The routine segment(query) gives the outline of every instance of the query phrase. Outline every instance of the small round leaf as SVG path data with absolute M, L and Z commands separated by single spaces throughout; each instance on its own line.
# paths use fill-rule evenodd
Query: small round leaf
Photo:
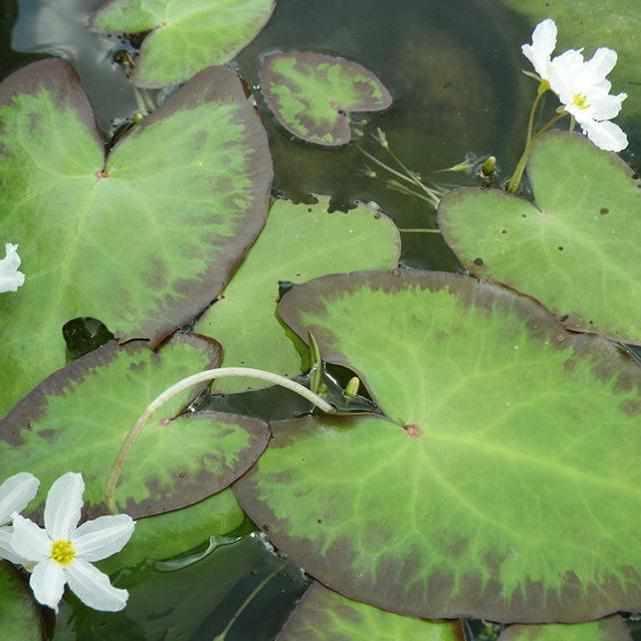
M 277 51 L 261 55 L 259 74 L 263 93 L 268 106 L 283 127 L 302 140 L 326 146 L 337 146 L 347 144 L 351 138 L 349 114 L 353 112 L 370 112 L 384 110 L 392 104 L 392 98 L 389 92 L 376 76 L 361 65 L 343 58 L 312 52 L 302 51 L 281 52 Z
M 516 625 L 510 626 L 499 636 L 499 641 L 632 641 L 631 634 L 622 617 L 618 616 L 613 616 L 602 620 L 580 624 L 562 625 Z
M 17 570 L 7 562 L 0 560 L 0 638 L 7 641 L 40 641 L 44 638 L 43 623 L 39 608 L 36 603 L 27 584 L 27 580 L 19 574 Z

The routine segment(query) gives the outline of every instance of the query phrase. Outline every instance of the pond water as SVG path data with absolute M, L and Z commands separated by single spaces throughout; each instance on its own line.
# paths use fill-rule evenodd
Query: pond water
M 391 110 L 354 119 L 366 133 L 360 142 L 367 151 L 379 155 L 380 149 L 369 135 L 377 126 L 383 129 L 396 153 L 413 170 L 429 180 L 451 184 L 475 184 L 473 176 L 436 173 L 463 160 L 467 154 L 495 155 L 505 178 L 522 150 L 526 119 L 532 96 L 532 83 L 521 74 L 520 44 L 529 40 L 532 24 L 497 0 L 393 0 L 280 0 L 269 24 L 235 62 L 245 79 L 255 86 L 257 55 L 271 49 L 310 49 L 339 55 L 361 62 L 383 79 L 395 98 Z M 121 572 L 119 584 L 132 592 L 128 608 L 120 614 L 95 614 L 71 597 L 64 602 L 52 639 L 58 641 L 271 641 L 307 585 L 302 573 L 272 553 L 260 538 L 243 530 L 235 542 L 231 540 L 195 561 L 205 545 L 173 565 L 154 563 Z M 137 109 L 136 98 L 120 67 L 113 62 L 115 53 L 130 46 L 122 38 L 101 36 L 86 30 L 86 17 L 102 3 L 98 0 L 0 0 L 0 79 L 29 62 L 47 55 L 61 56 L 73 62 L 91 99 L 101 130 L 108 132 Z M 434 228 L 435 213 L 420 201 L 389 189 L 381 172 L 375 179 L 366 175 L 367 161 L 354 145 L 331 151 L 299 142 L 278 126 L 260 102 L 275 165 L 274 191 L 302 201 L 314 194 L 329 194 L 336 209 L 351 208 L 356 201 L 374 201 L 402 228 Z M 411 267 L 455 271 L 461 266 L 438 234 L 408 232 L 403 235 L 402 263 Z M 232 401 L 218 398 L 211 406 L 230 406 L 265 415 L 265 392 Z M 273 406 L 272 415 L 285 416 L 300 409 L 282 396 L 267 396 Z M 469 638 L 490 639 L 479 623 L 469 623 L 466 632 Z M 626 157 L 634 166 L 639 147 L 635 135 Z M 634 624 L 636 636 L 641 640 L 641 626 Z

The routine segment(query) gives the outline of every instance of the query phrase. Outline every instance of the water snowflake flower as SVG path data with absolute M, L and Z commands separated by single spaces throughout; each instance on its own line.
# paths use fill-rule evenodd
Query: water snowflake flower
M 526 44 L 522 45 L 522 52 L 525 56 L 530 61 L 539 77 L 542 81 L 549 80 L 549 72 L 551 61 L 551 56 L 556 46 L 558 32 L 556 24 L 553 20 L 548 18 L 539 23 L 535 28 L 532 37 L 532 44 Z
M 7 243 L 5 245 L 5 258 L 0 261 L 0 293 L 7 292 L 14 292 L 25 283 L 25 275 L 18 270 L 21 264 L 21 260 L 17 252 L 18 245 Z
M 0 486 L 0 559 L 7 560 L 15 564 L 23 564 L 23 559 L 12 549 L 11 542 L 13 528 L 9 526 L 15 513 L 21 512 L 36 495 L 39 487 L 39 480 L 30 473 L 18 473 L 5 480 Z
M 582 52 L 577 50 L 569 50 L 552 60 L 549 70 L 549 80 L 551 88 L 558 96 L 566 111 L 573 116 L 584 132 L 593 143 L 602 149 L 610 151 L 620 151 L 626 148 L 628 144 L 627 136 L 619 126 L 609 121 L 620 113 L 622 103 L 627 97 L 626 93 L 610 94 L 611 85 L 606 76 L 612 71 L 617 61 L 616 51 L 606 48 L 599 48 L 590 60 L 585 61 Z
M 57 611 L 66 583 L 84 604 L 97 610 L 106 611 L 118 611 L 124 608 L 128 599 L 128 590 L 114 588 L 111 584 L 108 576 L 91 564 L 108 557 L 120 551 L 128 541 L 133 533 L 135 522 L 127 515 L 104 516 L 86 522 L 78 527 L 83 503 L 84 483 L 81 474 L 69 472 L 60 477 L 52 484 L 47 497 L 44 513 L 44 530 L 33 522 L 16 514 L 14 518 L 11 544 L 16 553 L 34 565 L 30 579 L 30 585 L 37 601 Z

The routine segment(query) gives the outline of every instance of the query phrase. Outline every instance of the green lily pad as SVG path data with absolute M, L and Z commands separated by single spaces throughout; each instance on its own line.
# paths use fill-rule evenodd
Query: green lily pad
M 138 341 L 121 347 L 112 342 L 81 358 L 49 377 L 20 403 L 0 424 L 0 479 L 27 469 L 39 478 L 43 487 L 49 487 L 58 476 L 70 470 L 82 473 L 86 481 L 85 508 L 89 515 L 105 511 L 104 494 L 106 483 L 124 437 L 150 402 L 165 389 L 184 377 L 218 365 L 220 361 L 220 347 L 207 339 L 191 336 L 176 337 L 157 354 Z M 194 390 L 188 390 L 165 405 L 148 423 L 131 450 L 115 497 L 118 508 L 136 518 L 165 512 L 192 504 L 222 490 L 247 470 L 266 447 L 270 431 L 263 421 L 234 415 L 209 412 L 182 415 L 172 420 L 191 398 Z M 45 499 L 42 491 L 31 507 L 37 509 Z
M 499 641 L 632 641 L 631 634 L 622 617 L 614 616 L 602 620 L 582 624 L 560 625 L 517 625 L 506 628 L 499 638 Z
M 121 568 L 133 568 L 146 561 L 162 561 L 184 553 L 207 541 L 208 537 L 225 535 L 239 527 L 244 522 L 244 515 L 230 488 L 195 504 L 185 508 L 146 518 L 137 520 L 134 535 L 121 552 L 100 562 L 100 568 L 110 574 Z
M 346 598 L 326 588 L 315 582 L 307 591 L 278 636 L 277 641 L 398 641 L 402 640 L 439 641 L 464 641 L 463 631 L 460 622 L 435 622 L 406 617 L 384 611 Z
M 511 0 L 502 0 L 505 4 L 531 20 L 532 26 L 544 19 L 550 17 L 554 19 L 559 29 L 559 41 L 554 56 L 570 48 L 586 48 L 588 56 L 599 47 L 610 47 L 618 52 L 618 62 L 611 76 L 615 92 L 624 91 L 630 95 L 624 104 L 622 114 L 624 118 L 641 116 L 641 71 L 639 67 L 637 37 L 641 29 L 641 17 L 638 4 L 635 0 L 610 0 L 606 3 L 596 3 L 591 0 Z M 530 68 L 527 60 L 522 58 L 523 68 Z
M 198 72 L 210 66 L 228 63 L 255 38 L 269 20 L 275 7 L 275 0 L 183 0 L 176 2 L 169 0 L 111 0 L 95 15 L 94 24 L 97 29 L 108 32 L 140 33 L 151 31 L 144 41 L 133 78 L 136 85 L 147 88 L 158 88 L 186 81 Z
M 42 626 L 42 621 L 39 609 L 31 594 L 26 581 L 9 563 L 0 561 L 0 638 L 10 641 L 41 641 L 44 637 Z
M 225 346 L 224 366 L 247 366 L 260 368 L 287 376 L 294 376 L 307 367 L 287 331 L 276 317 L 276 307 L 279 297 L 279 282 L 300 283 L 330 273 L 370 269 L 392 269 L 397 266 L 400 255 L 400 239 L 398 230 L 389 218 L 362 205 L 346 214 L 340 212 L 328 213 L 329 197 L 319 196 L 317 204 L 305 205 L 277 199 L 272 206 L 264 230 L 223 295 L 205 314 L 196 325 L 196 331 L 221 341 Z M 216 383 L 216 390 L 228 393 L 262 388 L 267 385 L 250 380 L 228 379 Z
M 622 610 L 635 610 L 641 601 L 641 549 L 638 544 L 641 469 L 638 463 L 641 452 L 641 369 L 603 338 L 566 332 L 553 316 L 530 299 L 469 277 L 435 272 L 403 271 L 329 276 L 292 289 L 279 304 L 280 317 L 302 338 L 313 332 L 325 360 L 352 368 L 364 380 L 386 417 L 315 417 L 272 424 L 273 440 L 252 471 L 233 486 L 241 504 L 255 523 L 267 530 L 273 543 L 320 582 L 348 597 L 392 611 L 427 618 L 473 617 L 508 622 L 578 622 Z
M 222 290 L 265 222 L 272 171 L 266 136 L 235 75 L 224 69 L 212 69 L 195 77 L 105 156 L 88 102 L 71 67 L 56 59 L 30 64 L 0 84 L 0 225 L 4 240 L 18 244 L 26 282 L 16 293 L 0 296 L 0 417 L 45 377 L 65 364 L 65 345 L 61 333 L 62 325 L 76 317 L 92 317 L 101 320 L 119 339 L 150 338 L 155 346 L 175 329 L 193 320 Z
M 535 203 L 495 190 L 467 189 L 452 193 L 444 198 L 439 209 L 439 223 L 445 239 L 467 269 L 476 275 L 503 283 L 539 300 L 574 330 L 598 332 L 631 343 L 641 343 L 641 310 L 637 302 L 641 297 L 641 246 L 630 239 L 641 237 L 641 194 L 629 168 L 616 155 L 601 151 L 581 136 L 558 132 L 545 136 L 536 145 L 528 167 L 528 173 L 534 191 Z
M 313 52 L 301 51 L 283 52 L 278 51 L 263 54 L 260 59 L 259 77 L 266 102 L 280 124 L 292 134 L 305 141 L 326 146 L 337 146 L 347 144 L 351 138 L 349 114 L 353 112 L 370 112 L 384 110 L 392 104 L 392 98 L 388 90 L 373 73 L 357 63 L 341 58 Z

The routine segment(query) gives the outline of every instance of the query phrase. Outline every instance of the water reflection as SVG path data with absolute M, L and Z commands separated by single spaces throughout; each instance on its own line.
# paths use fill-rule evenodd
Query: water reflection
M 113 55 L 120 45 L 118 37 L 99 34 L 90 29 L 90 16 L 102 4 L 102 0 L 18 0 L 18 17 L 12 33 L 12 46 L 15 51 L 27 53 L 43 53 L 63 58 L 71 62 L 78 73 L 96 111 L 98 126 L 104 131 L 109 131 L 113 118 L 126 118 L 137 108 L 132 88 L 122 69 L 112 62 Z M 107 110 L 102 105 L 108 105 Z

